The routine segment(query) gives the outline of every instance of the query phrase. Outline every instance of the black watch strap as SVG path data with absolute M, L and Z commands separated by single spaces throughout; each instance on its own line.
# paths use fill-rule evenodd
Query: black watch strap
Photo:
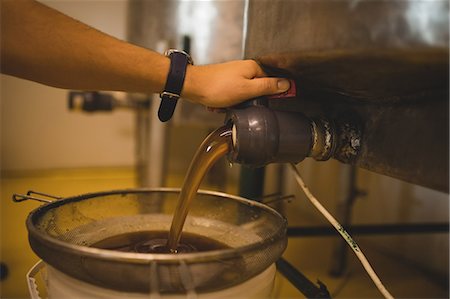
M 164 90 L 164 92 L 160 94 L 161 101 L 158 112 L 158 116 L 161 122 L 165 122 L 171 119 L 176 107 L 177 102 L 180 97 L 183 86 L 186 73 L 187 65 L 189 64 L 193 64 L 189 54 L 183 51 L 173 50 L 169 50 L 164 54 L 169 57 L 171 61 L 169 71 Z

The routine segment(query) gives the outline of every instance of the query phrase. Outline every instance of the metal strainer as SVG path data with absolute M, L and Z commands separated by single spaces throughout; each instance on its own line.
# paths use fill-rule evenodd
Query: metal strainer
M 44 205 L 31 212 L 26 223 L 29 234 L 29 242 L 34 252 L 48 264 L 66 274 L 83 281 L 102 287 L 127 292 L 154 293 L 183 293 L 188 291 L 205 292 L 215 291 L 236 285 L 260 273 L 279 258 L 287 245 L 286 232 L 286 220 L 278 213 L 266 205 L 223 193 L 200 190 L 193 202 L 183 231 L 198 234 L 224 243 L 232 248 L 203 252 L 172 254 L 151 254 L 122 252 L 88 247 L 105 238 L 131 232 L 169 230 L 180 189 L 165 189 L 135 189 L 93 193 L 61 199 Z M 21 195 L 15 195 L 17 201 L 21 199 Z M 23 196 L 26 200 L 31 197 Z

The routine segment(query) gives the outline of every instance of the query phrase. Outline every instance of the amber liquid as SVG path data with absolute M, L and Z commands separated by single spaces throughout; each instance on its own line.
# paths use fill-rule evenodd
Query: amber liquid
M 202 143 L 196 153 L 190 165 L 184 180 L 172 221 L 167 243 L 167 246 L 173 254 L 177 252 L 178 244 L 180 242 L 181 234 L 189 209 L 191 203 L 195 197 L 198 189 L 206 173 L 214 163 L 228 152 L 231 146 L 231 126 L 226 125 L 211 133 Z
M 122 234 L 110 237 L 93 244 L 91 247 L 124 252 L 143 253 L 171 253 L 171 250 L 166 246 L 168 231 L 141 231 Z M 213 250 L 228 249 L 230 247 L 216 240 L 192 233 L 188 233 L 184 232 L 176 249 L 178 253 L 185 253 L 209 251 Z
M 184 180 L 172 221 L 170 231 L 146 231 L 134 232 L 113 236 L 91 245 L 91 247 L 125 252 L 146 253 L 181 253 L 198 252 L 230 248 L 226 245 L 217 241 L 203 236 L 185 232 L 181 234 L 189 209 L 191 203 L 195 197 L 198 189 L 206 173 L 214 163 L 228 152 L 231 145 L 231 126 L 223 126 L 209 135 L 202 143 L 194 156 Z

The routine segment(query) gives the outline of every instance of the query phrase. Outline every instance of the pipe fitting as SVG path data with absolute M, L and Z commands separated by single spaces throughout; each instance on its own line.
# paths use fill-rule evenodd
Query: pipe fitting
M 255 166 L 261 166 L 275 162 L 292 162 L 297 163 L 301 161 L 309 154 L 312 144 L 311 121 L 301 114 L 289 112 L 275 111 L 263 106 L 251 106 L 247 108 L 232 110 L 229 115 L 228 119 L 233 125 L 232 134 L 233 148 L 229 154 L 229 159 L 233 162 Z
M 312 138 L 313 140 L 311 150 L 309 156 L 313 158 L 318 161 L 325 161 L 331 158 L 334 151 L 335 145 L 335 141 L 336 137 L 334 124 L 325 119 L 318 119 L 314 121 L 311 121 L 312 133 Z
M 359 153 L 360 141 L 360 132 L 357 127 L 348 123 L 338 124 L 323 118 L 312 120 L 300 113 L 271 110 L 263 105 L 255 105 L 240 109 L 235 109 L 230 111 L 227 118 L 232 124 L 232 149 L 228 155 L 229 161 L 257 167 L 272 163 L 298 163 L 307 157 L 311 157 L 318 161 L 325 161 L 333 157 L 345 163 L 351 163 Z

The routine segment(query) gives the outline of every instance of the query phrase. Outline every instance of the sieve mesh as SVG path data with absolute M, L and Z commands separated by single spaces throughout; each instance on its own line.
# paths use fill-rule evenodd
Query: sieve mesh
M 131 232 L 169 230 L 179 191 L 175 189 L 158 189 L 156 190 L 123 190 L 89 194 L 63 199 L 41 207 L 32 212 L 28 218 L 27 225 L 31 247 L 46 263 L 75 278 L 103 287 L 130 292 L 141 292 L 176 293 L 189 291 L 206 292 L 222 289 L 238 284 L 260 273 L 280 257 L 286 246 L 286 222 L 282 216 L 267 206 L 237 197 L 216 192 L 200 191 L 193 202 L 183 231 L 194 233 L 222 242 L 232 248 L 205 252 L 174 254 L 151 254 L 131 253 L 93 248 L 88 246 L 109 237 Z

